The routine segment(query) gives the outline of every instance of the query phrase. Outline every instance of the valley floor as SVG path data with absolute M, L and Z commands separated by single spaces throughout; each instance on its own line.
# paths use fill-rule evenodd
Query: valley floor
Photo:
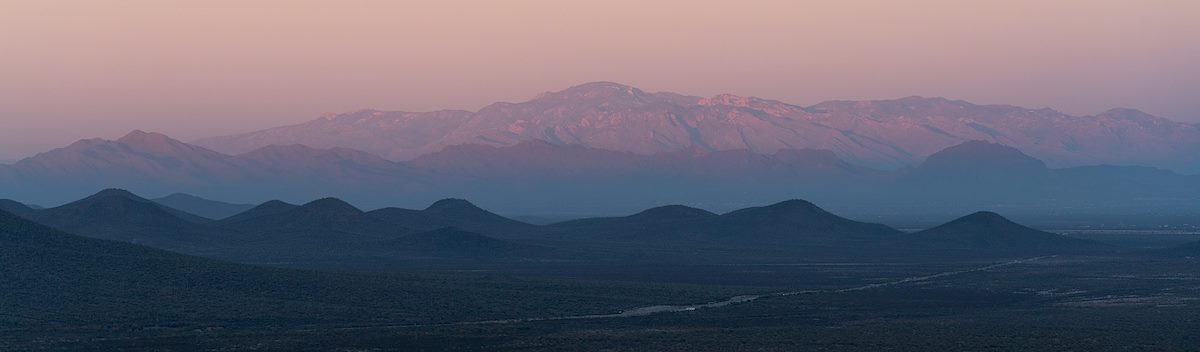
M 27 339 L 33 331 L 8 331 L 0 336 L 0 350 L 142 350 L 185 351 L 246 350 L 311 351 L 346 350 L 393 351 L 524 351 L 536 350 L 681 351 L 779 350 L 886 351 L 968 350 L 981 351 L 1077 350 L 1082 351 L 1200 351 L 1200 264 L 1200 260 L 1113 256 L 1070 256 L 1062 255 L 1005 261 L 930 264 L 910 263 L 807 263 L 803 265 L 738 265 L 721 275 L 731 278 L 743 271 L 749 280 L 759 277 L 804 278 L 760 281 L 761 286 L 743 287 L 750 294 L 803 291 L 799 294 L 770 294 L 735 304 L 708 307 L 688 305 L 701 302 L 662 302 L 682 306 L 651 315 L 610 313 L 567 319 L 525 319 L 433 325 L 407 324 L 287 326 L 286 322 L 261 325 L 172 328 L 116 332 L 79 328 L 42 331 L 38 339 Z M 695 267 L 680 266 L 673 268 L 645 268 L 686 276 L 703 276 Z M 728 293 L 732 281 L 708 279 L 710 286 Z

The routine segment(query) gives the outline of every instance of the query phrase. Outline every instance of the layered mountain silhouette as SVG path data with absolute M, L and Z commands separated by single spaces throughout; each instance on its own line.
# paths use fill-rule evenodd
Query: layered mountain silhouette
M 983 251 L 1001 251 L 1031 253 L 1053 253 L 1065 251 L 1071 252 L 1090 250 L 1112 249 L 1108 246 L 1094 241 L 1069 237 L 1034 229 L 1015 223 L 1000 215 L 993 212 L 981 211 L 951 221 L 942 225 L 905 236 L 910 240 L 922 241 L 954 247 Z
M 726 94 L 705 98 L 669 93 L 651 93 L 613 82 L 592 82 L 541 95 L 523 103 L 496 103 L 475 111 L 443 111 L 420 113 L 367 110 L 322 117 L 306 123 L 197 141 L 199 145 L 229 153 L 241 153 L 271 145 L 307 144 L 319 148 L 345 147 L 362 150 L 394 160 L 409 160 L 463 143 L 507 146 L 534 140 L 650 155 L 694 148 L 710 151 L 746 150 L 765 155 L 787 149 L 829 149 L 846 161 L 874 168 L 891 169 L 916 165 L 929 155 L 963 141 L 984 140 L 1013 146 L 1058 167 L 1101 164 L 1144 165 L 1190 172 L 1200 171 L 1200 126 L 1170 121 L 1130 109 L 1114 109 L 1092 116 L 1073 116 L 1048 109 L 1030 109 L 1006 105 L 979 105 L 957 100 L 918 97 L 869 101 L 831 101 L 805 107 L 764 99 Z
M 738 233 L 742 236 L 763 236 L 786 237 L 800 236 L 807 239 L 839 241 L 849 239 L 877 239 L 901 234 L 898 230 L 880 224 L 866 223 L 850 220 L 826 211 L 810 202 L 802 200 L 790 200 L 766 206 L 742 209 L 722 215 L 718 227 L 725 231 Z
M 589 238 L 609 240 L 662 241 L 693 237 L 708 236 L 714 228 L 706 228 L 707 224 L 720 216 L 705 210 L 679 205 L 669 205 L 649 209 L 632 215 L 621 217 L 607 217 L 579 219 L 548 225 L 557 236 L 573 238 Z
M 192 214 L 215 220 L 222 219 L 240 213 L 244 212 L 254 207 L 253 205 L 243 204 L 237 204 L 211 200 L 183 193 L 175 193 L 168 196 L 152 199 L 156 203 Z
M 223 224 L 238 223 L 245 220 L 284 213 L 298 207 L 297 205 L 292 204 L 277 200 L 270 200 L 245 211 L 219 220 L 216 224 Z
M 338 198 L 322 198 L 298 206 L 274 200 L 216 222 L 164 206 L 122 190 L 111 189 L 56 208 L 26 211 L 28 219 L 63 230 L 79 231 L 86 236 L 140 244 L 214 258 L 256 263 L 282 262 L 313 266 L 366 262 L 375 263 L 420 260 L 560 260 L 641 258 L 645 260 L 693 260 L 703 258 L 737 258 L 739 252 L 757 257 L 786 258 L 803 253 L 863 257 L 885 252 L 900 256 L 926 253 L 930 250 L 959 250 L 1003 256 L 1049 253 L 1064 253 L 1108 248 L 1098 243 L 1044 232 L 1013 223 L 995 213 L 980 212 L 925 231 L 907 235 L 888 226 L 846 219 L 805 200 L 791 200 L 764 206 L 746 208 L 718 215 L 701 209 L 678 205 L 656 207 L 624 217 L 589 218 L 542 226 L 519 222 L 482 209 L 463 199 L 444 199 L 422 210 L 390 208 L 366 212 Z M 648 254 L 673 253 L 661 258 Z M 695 253 L 709 253 L 718 257 L 706 257 Z
M 667 242 L 692 241 L 696 240 L 735 243 L 739 245 L 767 245 L 835 243 L 848 245 L 864 240 L 882 241 L 898 235 L 900 231 L 878 224 L 864 223 L 844 218 L 828 212 L 807 201 L 799 200 L 790 200 L 766 206 L 747 208 L 720 215 L 699 209 L 676 205 L 655 208 L 625 217 L 574 220 L 552 225 L 557 234 L 595 239 L 630 241 Z
M 164 206 L 126 191 L 118 189 L 107 189 L 83 199 L 57 207 L 34 211 L 26 215 L 30 219 L 62 230 L 90 237 L 128 242 L 163 248 L 179 250 L 202 245 L 213 240 L 212 234 L 205 225 L 211 220 Z
M 548 312 L 576 308 L 583 302 L 595 302 L 598 298 L 589 292 L 551 291 L 544 285 L 526 285 L 520 282 L 481 278 L 397 274 L 333 273 L 242 265 L 184 255 L 137 245 L 72 235 L 0 210 L 0 274 L 5 286 L 0 292 L 0 324 L 23 333 L 37 329 L 48 331 L 100 331 L 107 336 L 114 333 L 178 327 L 186 330 L 206 326 L 277 326 L 281 321 L 290 324 L 418 324 L 508 318 L 515 314 L 511 303 L 519 299 L 530 299 Z M 510 245 L 448 230 L 402 238 L 411 247 L 436 252 L 479 254 L 513 250 Z
M 1034 158 L 1013 147 L 985 141 L 975 140 L 952 146 L 931 155 L 914 170 L 913 174 L 920 175 L 938 174 L 947 175 L 952 175 L 962 178 L 985 178 L 1001 176 L 1018 175 L 1038 176 L 1047 173 L 1049 169 L 1043 161 Z
M 229 156 L 173 140 L 162 135 L 136 131 L 116 141 L 86 140 L 0 168 L 0 196 L 27 202 L 59 204 L 79 198 L 103 188 L 119 187 L 145 194 L 169 194 L 181 192 L 200 197 L 256 203 L 268 198 L 297 202 L 333 195 L 366 207 L 416 207 L 451 195 L 469 199 L 506 213 L 542 214 L 569 213 L 625 213 L 661 204 L 686 203 L 726 210 L 798 196 L 852 212 L 856 216 L 884 214 L 947 215 L 965 208 L 996 208 L 1021 215 L 1045 213 L 1050 208 L 1089 214 L 1136 213 L 1185 213 L 1200 210 L 1200 177 L 1147 167 L 1103 166 L 1053 168 L 1015 148 L 991 142 L 968 141 L 935 153 L 916 167 L 889 172 L 854 166 L 827 150 L 787 149 L 764 155 L 745 150 L 711 151 L 694 147 L 685 150 L 648 155 L 534 141 L 503 147 L 476 144 L 456 146 L 406 162 L 395 162 L 349 149 L 322 150 L 304 146 L 272 146 L 238 156 Z M 209 218 L 225 217 L 236 209 L 214 203 L 193 202 L 170 203 Z M 437 223 L 419 228 L 428 230 L 461 224 Z M 210 213 L 210 205 L 228 209 Z
M 241 242 L 260 243 L 264 245 L 312 249 L 324 246 L 354 246 L 393 238 L 412 230 L 384 222 L 368 215 L 352 205 L 336 198 L 324 198 L 299 206 L 287 208 L 274 205 L 262 206 L 251 209 L 252 216 L 236 216 L 220 223 L 218 227 L 227 232 L 236 233 L 236 238 Z M 277 211 L 265 211 L 275 206 Z
M 299 206 L 277 201 L 269 201 L 247 211 L 216 222 L 214 227 L 231 240 L 227 247 L 231 252 L 293 258 L 336 258 L 350 256 L 441 258 L 547 258 L 556 254 L 551 249 L 509 242 L 489 235 L 519 237 L 538 232 L 535 227 L 491 213 L 461 199 L 448 199 L 436 202 L 427 209 L 418 211 L 390 207 L 367 213 L 338 198 L 323 198 Z M 462 229 L 457 226 L 473 228 L 488 234 L 482 234 Z
M 371 211 L 367 214 L 377 219 L 402 227 L 425 231 L 447 228 L 453 228 L 459 230 L 483 232 L 508 237 L 537 232 L 535 226 L 501 216 L 481 208 L 464 199 L 451 199 L 440 200 L 421 210 L 415 210 L 391 207 Z
M 409 217 L 381 219 L 337 198 L 322 198 L 298 206 L 279 201 L 269 201 L 237 214 L 216 221 L 171 208 L 120 189 L 107 189 L 83 199 L 50 209 L 37 210 L 9 201 L 0 203 L 39 223 L 66 231 L 74 231 L 89 237 L 133 243 L 180 252 L 243 261 L 257 261 L 281 258 L 331 259 L 348 256 L 420 256 L 424 258 L 541 258 L 554 254 L 547 249 L 535 250 L 535 246 L 521 245 L 458 229 L 453 226 L 471 227 L 493 234 L 515 236 L 537 233 L 537 227 L 499 216 L 459 199 L 443 200 Z
M 0 211 L 4 211 L 19 216 L 26 216 L 31 213 L 35 212 L 35 209 L 25 204 L 15 201 L 7 199 L 0 199 Z

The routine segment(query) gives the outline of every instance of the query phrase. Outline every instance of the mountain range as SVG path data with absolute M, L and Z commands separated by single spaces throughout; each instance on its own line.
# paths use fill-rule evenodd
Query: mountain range
M 718 214 L 699 209 L 676 205 L 652 208 L 629 216 L 584 219 L 543 226 L 527 224 L 489 212 L 463 199 L 443 199 L 422 210 L 391 208 L 365 212 L 337 198 L 323 198 L 299 206 L 272 201 L 217 222 L 158 204 L 124 190 L 110 189 L 62 206 L 42 210 L 28 209 L 20 216 L 63 231 L 100 239 L 127 242 L 196 255 L 245 262 L 283 262 L 301 265 L 349 265 L 362 262 L 385 262 L 401 260 L 465 260 L 542 261 L 611 259 L 637 257 L 647 250 L 659 251 L 661 255 L 647 260 L 709 260 L 750 255 L 754 258 L 785 258 L 816 249 L 825 254 L 863 256 L 884 251 L 912 257 L 933 250 L 953 249 L 977 254 L 1006 253 L 1021 254 L 1106 249 L 1094 242 L 1069 238 L 1024 227 L 993 213 L 977 213 L 916 234 L 907 234 L 887 226 L 848 219 L 825 210 L 810 202 L 798 199 Z M 698 257 L 695 251 L 714 251 L 718 253 Z
M 612 82 L 592 82 L 541 95 L 521 103 L 495 103 L 476 111 L 449 110 L 429 112 L 407 112 L 368 110 L 329 115 L 304 123 L 239 134 L 201 139 L 195 144 L 234 155 L 273 145 L 303 144 L 317 148 L 343 147 L 366 151 L 393 160 L 410 160 L 457 145 L 511 146 L 528 141 L 543 141 L 557 145 L 575 145 L 647 155 L 693 149 L 708 151 L 745 150 L 762 155 L 789 149 L 827 149 L 847 162 L 878 169 L 891 170 L 916 165 L 937 151 L 969 140 L 981 140 L 1013 146 L 1057 168 L 1101 164 L 1150 166 L 1185 172 L 1200 172 L 1200 126 L 1163 119 L 1132 109 L 1118 108 L 1090 116 L 1073 116 L 1049 109 L 1032 109 L 1006 105 L 981 105 L 940 98 L 909 97 L 895 100 L 831 101 L 804 107 L 773 100 L 724 94 L 706 98 L 670 93 L 654 93 Z
M 967 141 L 934 153 L 916 166 L 890 172 L 856 165 L 827 150 L 787 149 L 763 155 L 746 150 L 710 151 L 696 148 L 648 155 L 532 140 L 505 147 L 474 144 L 454 146 L 409 161 L 395 162 L 364 152 L 344 148 L 318 149 L 301 145 L 270 146 L 239 155 L 227 155 L 176 140 L 161 134 L 136 131 L 116 140 L 89 139 L 0 167 L 0 197 L 43 204 L 62 204 L 106 188 L 123 188 L 142 194 L 188 194 L 227 201 L 184 206 L 197 200 L 175 195 L 156 200 L 161 204 L 188 209 L 209 220 L 228 217 L 271 198 L 297 204 L 332 195 L 369 209 L 389 207 L 415 208 L 448 197 L 468 198 L 504 213 L 564 216 L 625 213 L 662 204 L 686 204 L 724 211 L 793 198 L 809 199 L 846 214 L 867 217 L 949 216 L 964 208 L 992 208 L 1023 218 L 1038 216 L 1182 215 L 1200 210 L 1200 177 L 1140 166 L 1093 166 L 1054 168 L 1014 147 L 983 141 Z
M 325 117 L 309 123 L 186 143 L 159 133 L 134 131 L 116 140 L 86 139 L 0 167 L 0 197 L 38 204 L 63 204 L 107 188 L 125 188 L 140 194 L 169 195 L 155 201 L 170 207 L 186 207 L 199 216 L 212 220 L 230 217 L 272 198 L 298 205 L 331 195 L 368 209 L 391 207 L 416 208 L 447 197 L 466 198 L 499 212 L 560 218 L 627 213 L 662 204 L 683 204 L 725 211 L 802 197 L 847 215 L 872 218 L 942 218 L 970 208 L 998 209 L 1017 218 L 1079 216 L 1112 220 L 1116 214 L 1139 216 L 1179 216 L 1200 212 L 1200 175 L 1180 174 L 1180 170 L 1200 171 L 1200 138 L 1195 125 L 1177 123 L 1121 108 L 1088 118 L 1001 105 L 977 105 L 937 98 L 908 98 L 886 101 L 830 102 L 804 107 L 769 100 L 725 95 L 703 98 L 670 93 L 650 93 L 616 83 L 596 82 L 548 93 L 523 103 L 497 103 L 479 110 L 420 113 L 366 111 Z M 224 201 L 204 204 L 176 192 Z

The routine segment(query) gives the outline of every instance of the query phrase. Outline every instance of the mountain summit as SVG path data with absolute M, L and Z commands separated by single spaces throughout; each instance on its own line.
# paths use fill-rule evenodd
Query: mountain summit
M 1018 149 L 996 143 L 980 140 L 965 142 L 942 150 L 928 157 L 921 167 L 931 169 L 975 169 L 982 168 L 1008 171 L 1025 170 L 1043 170 L 1047 168 L 1044 162 L 1035 158 L 1028 156 Z
M 1102 249 L 1107 246 L 1094 241 L 1073 238 L 1030 228 L 1016 223 L 994 212 L 982 211 L 964 216 L 939 226 L 908 235 L 912 239 L 940 242 L 948 245 L 979 250 L 990 250 L 1036 252 L 1074 251 Z

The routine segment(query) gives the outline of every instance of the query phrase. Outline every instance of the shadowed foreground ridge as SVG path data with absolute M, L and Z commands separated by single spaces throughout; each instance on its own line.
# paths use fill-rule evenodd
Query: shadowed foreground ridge
M 1111 247 L 1095 241 L 1074 238 L 1038 230 L 1018 224 L 996 213 L 988 211 L 980 211 L 951 221 L 936 227 L 918 232 L 907 236 L 913 239 L 933 241 L 956 246 L 962 246 L 974 249 L 1041 251 L 1069 251 L 1111 249 Z
M 0 325 L 10 333 L 24 334 L 63 327 L 104 326 L 110 337 L 135 332 L 153 326 L 172 326 L 185 329 L 217 327 L 224 329 L 256 328 L 282 323 L 298 327 L 308 324 L 408 324 L 495 319 L 544 314 L 539 312 L 606 312 L 652 302 L 602 293 L 610 288 L 595 286 L 574 291 L 545 290 L 541 283 L 488 278 L 429 275 L 376 275 L 341 272 L 329 273 L 249 266 L 193 257 L 125 243 L 73 236 L 0 210 L 0 275 L 6 288 L 0 291 Z M 473 240 L 470 234 L 453 234 L 448 230 L 416 238 L 440 237 L 452 241 Z M 496 246 L 485 239 L 480 246 Z
M 517 223 L 460 199 L 442 200 L 423 210 L 392 208 L 366 212 L 338 198 L 322 198 L 297 206 L 273 200 L 221 222 L 191 223 L 127 191 L 107 190 L 71 204 L 78 218 L 115 217 L 82 229 L 129 233 L 140 228 L 167 239 L 180 233 L 159 223 L 128 219 L 157 219 L 204 230 L 209 247 L 183 247 L 202 255 L 264 265 L 311 268 L 319 271 L 245 265 L 184 255 L 132 244 L 78 237 L 0 211 L 0 316 L 0 350 L 143 350 L 148 346 L 200 346 L 199 350 L 232 349 L 268 344 L 283 350 L 376 349 L 473 350 L 527 350 L 532 346 L 627 350 L 653 345 L 666 350 L 734 350 L 748 346 L 769 350 L 793 350 L 795 340 L 834 344 L 854 350 L 945 348 L 956 346 L 993 346 L 997 350 L 1027 351 L 1032 347 L 1066 347 L 1059 340 L 1098 351 L 1136 341 L 1141 344 L 1186 345 L 1177 335 L 1195 328 L 1190 254 L 1169 251 L 1115 252 L 1111 246 L 1028 228 L 992 212 L 977 212 L 917 233 L 905 234 L 886 226 L 846 219 L 805 200 L 792 200 L 721 214 L 679 205 L 656 207 L 623 217 L 583 219 L 545 226 Z M 32 219 L 55 209 L 32 210 Z M 1195 251 L 1192 243 L 1177 251 Z M 622 312 L 658 312 L 647 316 Z
M 57 207 L 40 210 L 28 215 L 32 220 L 66 231 L 78 233 L 91 237 L 144 244 L 160 248 L 180 248 L 194 245 L 210 240 L 206 226 L 211 220 L 164 206 L 121 189 L 106 189 L 86 198 Z

